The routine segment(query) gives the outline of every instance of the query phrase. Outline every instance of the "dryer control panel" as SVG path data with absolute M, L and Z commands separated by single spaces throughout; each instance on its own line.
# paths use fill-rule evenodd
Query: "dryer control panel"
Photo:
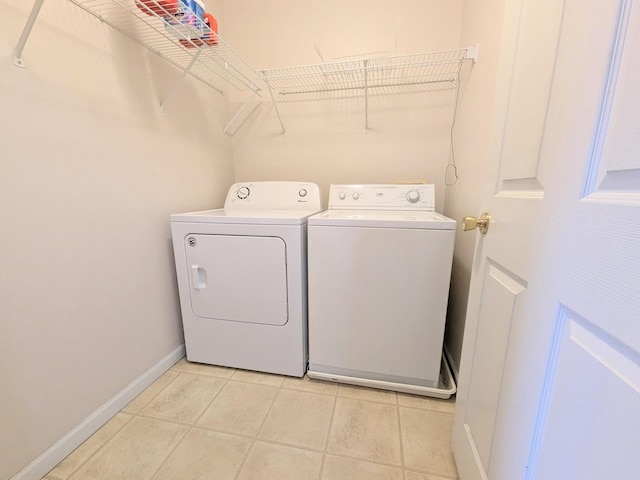
M 341 209 L 346 210 L 356 209 L 379 210 L 410 210 L 435 211 L 435 186 L 431 184 L 361 184 L 359 185 L 331 185 L 328 205 L 330 209 Z
M 224 209 L 262 209 L 295 210 L 299 209 L 310 210 L 318 210 L 322 207 L 319 188 L 317 184 L 306 182 L 276 181 L 263 181 L 259 182 L 251 182 L 237 183 L 231 186 L 227 194 Z

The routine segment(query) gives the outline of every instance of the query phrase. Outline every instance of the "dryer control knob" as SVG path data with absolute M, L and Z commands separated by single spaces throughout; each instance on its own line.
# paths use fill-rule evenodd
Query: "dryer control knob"
M 344 192 L 340 192 L 339 195 L 338 194 L 340 200 L 344 200 L 346 198 L 346 194 Z
M 417 203 L 420 198 L 420 194 L 418 190 L 409 190 L 411 191 L 407 192 L 406 197 L 407 201 L 411 203 Z
M 237 191 L 237 197 L 242 200 L 247 198 L 250 194 L 250 190 L 248 187 L 244 186 L 242 187 L 240 187 Z
M 299 196 L 301 197 L 305 197 L 307 194 L 308 193 L 306 189 L 301 189 L 299 192 Z
M 355 200 L 358 200 L 360 196 L 361 195 L 357 192 L 355 192 L 352 194 L 352 198 Z

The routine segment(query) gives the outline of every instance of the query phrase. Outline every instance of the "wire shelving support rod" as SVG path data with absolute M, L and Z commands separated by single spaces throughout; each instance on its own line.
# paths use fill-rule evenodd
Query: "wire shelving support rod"
M 164 108 L 165 105 L 170 99 L 174 94 L 176 92 L 177 88 L 182 81 L 189 73 L 194 64 L 197 60 L 201 52 L 200 49 L 193 57 L 186 69 L 184 69 L 180 77 L 176 82 L 165 98 L 161 101 L 160 106 L 162 113 L 165 113 Z
M 22 56 L 23 51 L 32 29 L 38 16 L 44 0 L 36 0 L 29 16 L 17 45 L 13 53 L 13 61 L 16 66 L 24 67 L 24 62 Z

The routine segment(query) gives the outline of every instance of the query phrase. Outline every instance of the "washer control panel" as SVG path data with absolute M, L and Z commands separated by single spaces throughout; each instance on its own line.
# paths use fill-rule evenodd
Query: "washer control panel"
M 285 209 L 290 210 L 303 209 L 308 210 L 313 209 L 318 211 L 321 207 L 321 201 L 319 187 L 315 183 L 282 181 L 264 181 L 260 182 L 253 182 L 237 183 L 231 186 L 228 192 L 224 207 L 226 209 Z
M 371 184 L 349 185 L 335 185 L 330 186 L 329 203 L 329 209 L 369 209 L 392 210 L 412 210 L 435 211 L 435 186 L 431 184 Z

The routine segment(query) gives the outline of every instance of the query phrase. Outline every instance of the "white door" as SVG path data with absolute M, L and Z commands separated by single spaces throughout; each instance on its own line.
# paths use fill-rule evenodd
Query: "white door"
M 453 448 L 461 480 L 592 480 L 638 478 L 640 470 L 640 0 L 507 0 L 498 80 L 498 97 L 489 168 L 481 208 L 493 216 L 488 233 L 477 236 L 453 434 Z

